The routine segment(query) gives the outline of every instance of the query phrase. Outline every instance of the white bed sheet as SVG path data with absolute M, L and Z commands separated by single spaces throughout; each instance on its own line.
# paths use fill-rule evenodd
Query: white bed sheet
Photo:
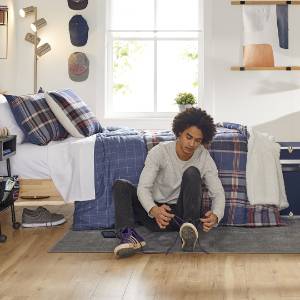
M 84 138 L 70 138 L 61 142 L 50 142 L 48 150 L 48 164 L 52 180 L 65 201 L 65 202 L 84 201 L 95 199 L 94 168 L 94 151 L 96 135 Z
M 27 179 L 47 179 L 51 178 L 50 173 L 48 166 L 48 146 L 42 146 L 34 145 L 30 143 L 26 143 L 22 144 L 18 144 L 16 154 L 10 158 L 12 174 L 17 174 L 20 178 Z M 4 162 L 0 162 L 0 174 L 6 175 L 6 165 Z
M 64 141 L 52 142 L 45 146 L 41 146 L 25 143 L 17 146 L 17 154 L 11 157 L 11 165 L 12 175 L 16 174 L 23 179 L 52 179 L 58 191 L 59 191 L 65 202 L 84 201 L 95 199 L 94 170 L 94 147 L 96 135 L 86 138 L 78 138 L 70 137 Z M 7 175 L 5 162 L 0 162 L 0 175 Z

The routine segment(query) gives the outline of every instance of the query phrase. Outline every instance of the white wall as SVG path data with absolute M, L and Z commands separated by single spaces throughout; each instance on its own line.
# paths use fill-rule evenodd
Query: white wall
M 207 79 L 209 86 L 213 88 L 213 107 L 216 120 L 221 121 L 226 121 L 239 122 L 250 126 L 272 120 L 295 111 L 300 111 L 300 72 L 273 71 L 253 72 L 238 72 L 230 71 L 230 66 L 236 65 L 240 65 L 240 47 L 242 35 L 242 25 L 241 6 L 234 6 L 230 5 L 230 1 L 224 0 L 211 0 L 211 9 L 213 12 L 211 21 L 212 31 L 212 35 L 211 42 L 209 46 L 211 53 L 210 65 L 208 66 L 211 70 Z M 296 5 L 289 7 L 290 18 L 290 49 L 286 58 L 287 61 L 294 65 L 300 65 L 300 8 Z M 300 139 L 300 131 L 296 128 L 291 128 L 287 125 L 286 130 L 298 130 L 299 141 Z M 273 131 L 272 134 L 277 135 Z
M 300 110 L 300 72 L 236 72 L 230 71 L 230 66 L 240 64 L 242 23 L 240 6 L 231 6 L 229 0 L 205 0 L 205 87 L 203 105 L 218 121 L 227 121 L 238 122 L 248 125 L 263 123 L 290 113 Z M 105 39 L 104 35 L 105 21 L 105 11 L 104 0 L 89 1 L 88 7 L 82 11 L 74 11 L 68 8 L 67 0 L 14 0 L 16 13 L 23 6 L 36 5 L 38 9 L 38 15 L 47 19 L 48 25 L 40 31 L 40 36 L 48 41 L 52 45 L 52 50 L 40 59 L 38 65 L 38 85 L 48 89 L 53 89 L 69 87 L 75 90 L 88 104 L 102 120 L 104 114 L 105 68 Z M 23 19 L 16 15 L 16 23 L 10 22 L 10 43 L 18 48 L 15 54 L 10 46 L 9 60 L 0 63 L 0 88 L 7 89 L 13 93 L 21 94 L 31 92 L 33 88 L 33 52 L 32 45 L 24 41 L 24 36 L 29 29 L 31 17 Z M 72 82 L 68 76 L 67 60 L 72 51 L 81 51 L 86 52 L 90 60 L 90 75 L 88 80 L 80 83 Z M 87 19 L 90 28 L 89 39 L 87 45 L 79 48 L 71 45 L 69 37 L 68 24 L 71 17 L 77 13 L 82 14 Z M 300 65 L 300 8 L 296 6 L 290 6 L 290 47 L 288 59 L 295 65 Z M 155 128 L 155 122 L 153 122 L 147 126 Z M 134 120 L 126 124 L 130 126 L 134 124 Z M 12 0 L 7 0 L 10 6 L 12 6 Z M 15 36 L 11 35 L 16 27 Z
M 57 0 L 46 1 L 36 0 L 14 0 L 15 23 L 10 22 L 9 27 L 16 27 L 14 46 L 17 50 L 16 53 L 9 53 L 9 61 L 5 64 L 9 74 L 14 77 L 9 84 L 1 87 L 7 89 L 12 93 L 19 94 L 24 94 L 33 92 L 33 45 L 23 40 L 27 32 L 31 32 L 30 25 L 33 21 L 33 15 L 26 18 L 19 17 L 18 12 L 20 8 L 32 5 L 37 6 L 38 10 L 38 18 L 43 17 L 47 19 L 47 26 L 41 29 L 38 34 L 42 39 L 42 43 L 48 41 L 53 49 L 38 60 L 38 87 L 41 86 L 47 90 L 63 88 L 69 87 L 75 90 L 88 104 L 95 113 L 97 110 L 97 103 L 101 101 L 97 97 L 103 97 L 101 92 L 104 88 L 102 79 L 98 80 L 100 75 L 103 79 L 103 61 L 102 57 L 104 52 L 104 36 L 103 32 L 104 24 L 104 10 L 102 7 L 104 1 L 89 1 L 89 4 L 85 10 L 79 11 L 71 10 L 68 6 L 67 1 Z M 86 53 L 90 61 L 90 71 L 89 78 L 83 82 L 74 82 L 68 78 L 68 58 L 71 53 L 76 51 L 82 51 Z M 86 19 L 89 25 L 89 38 L 87 44 L 82 47 L 76 47 L 71 44 L 69 34 L 68 26 L 70 18 L 76 14 L 82 14 Z M 1 65 L 0 83 L 2 83 L 4 76 Z M 13 67 L 9 62 L 12 60 L 16 63 Z

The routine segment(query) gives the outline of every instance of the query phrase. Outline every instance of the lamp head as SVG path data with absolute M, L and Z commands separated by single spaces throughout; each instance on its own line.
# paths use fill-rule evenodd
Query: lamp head
M 26 7 L 19 10 L 19 12 L 20 16 L 24 18 L 25 17 L 35 12 L 36 11 L 36 7 L 32 6 L 28 6 L 30 7 Z
M 51 50 L 51 47 L 49 43 L 46 43 L 42 45 L 37 48 L 37 53 L 36 51 L 37 56 L 41 57 L 42 56 Z
M 36 32 L 40 29 L 47 25 L 47 20 L 46 22 L 45 18 L 41 18 L 39 19 L 35 22 L 31 24 L 31 29 L 35 32 Z
M 25 37 L 25 40 L 33 44 L 35 44 L 35 35 L 31 33 L 27 33 Z M 37 46 L 40 42 L 41 40 L 38 36 L 37 39 Z

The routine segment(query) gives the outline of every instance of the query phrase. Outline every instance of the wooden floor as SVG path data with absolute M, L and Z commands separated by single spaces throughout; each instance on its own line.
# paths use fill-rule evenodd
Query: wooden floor
M 113 254 L 80 254 L 56 254 L 46 252 L 71 226 L 73 209 L 71 205 L 52 206 L 48 209 L 54 212 L 63 212 L 68 219 L 68 223 L 60 227 L 54 228 L 13 230 L 10 225 L 10 215 L 9 211 L 0 214 L 0 220 L 3 231 L 8 237 L 7 243 L 0 244 L 0 300 L 43 299 L 84 299 L 225 299 L 278 299 L 293 300 L 300 299 L 300 255 L 263 255 L 187 254 L 179 254 L 159 255 L 139 254 L 131 258 L 118 260 L 114 258 Z M 19 221 L 23 207 L 17 207 L 17 217 Z

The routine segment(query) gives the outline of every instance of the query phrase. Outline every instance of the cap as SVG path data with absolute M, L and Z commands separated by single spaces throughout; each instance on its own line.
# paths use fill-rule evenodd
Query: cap
M 69 56 L 68 63 L 68 70 L 70 79 L 74 81 L 79 82 L 83 81 L 87 79 L 89 75 L 89 61 L 85 53 L 79 52 L 74 52 Z
M 72 45 L 77 46 L 83 46 L 87 43 L 88 37 L 89 27 L 86 20 L 80 15 L 75 15 L 70 19 L 69 24 L 69 28 L 70 38 Z
M 68 0 L 68 5 L 70 9 L 77 10 L 82 10 L 86 8 L 88 4 L 88 0 Z

